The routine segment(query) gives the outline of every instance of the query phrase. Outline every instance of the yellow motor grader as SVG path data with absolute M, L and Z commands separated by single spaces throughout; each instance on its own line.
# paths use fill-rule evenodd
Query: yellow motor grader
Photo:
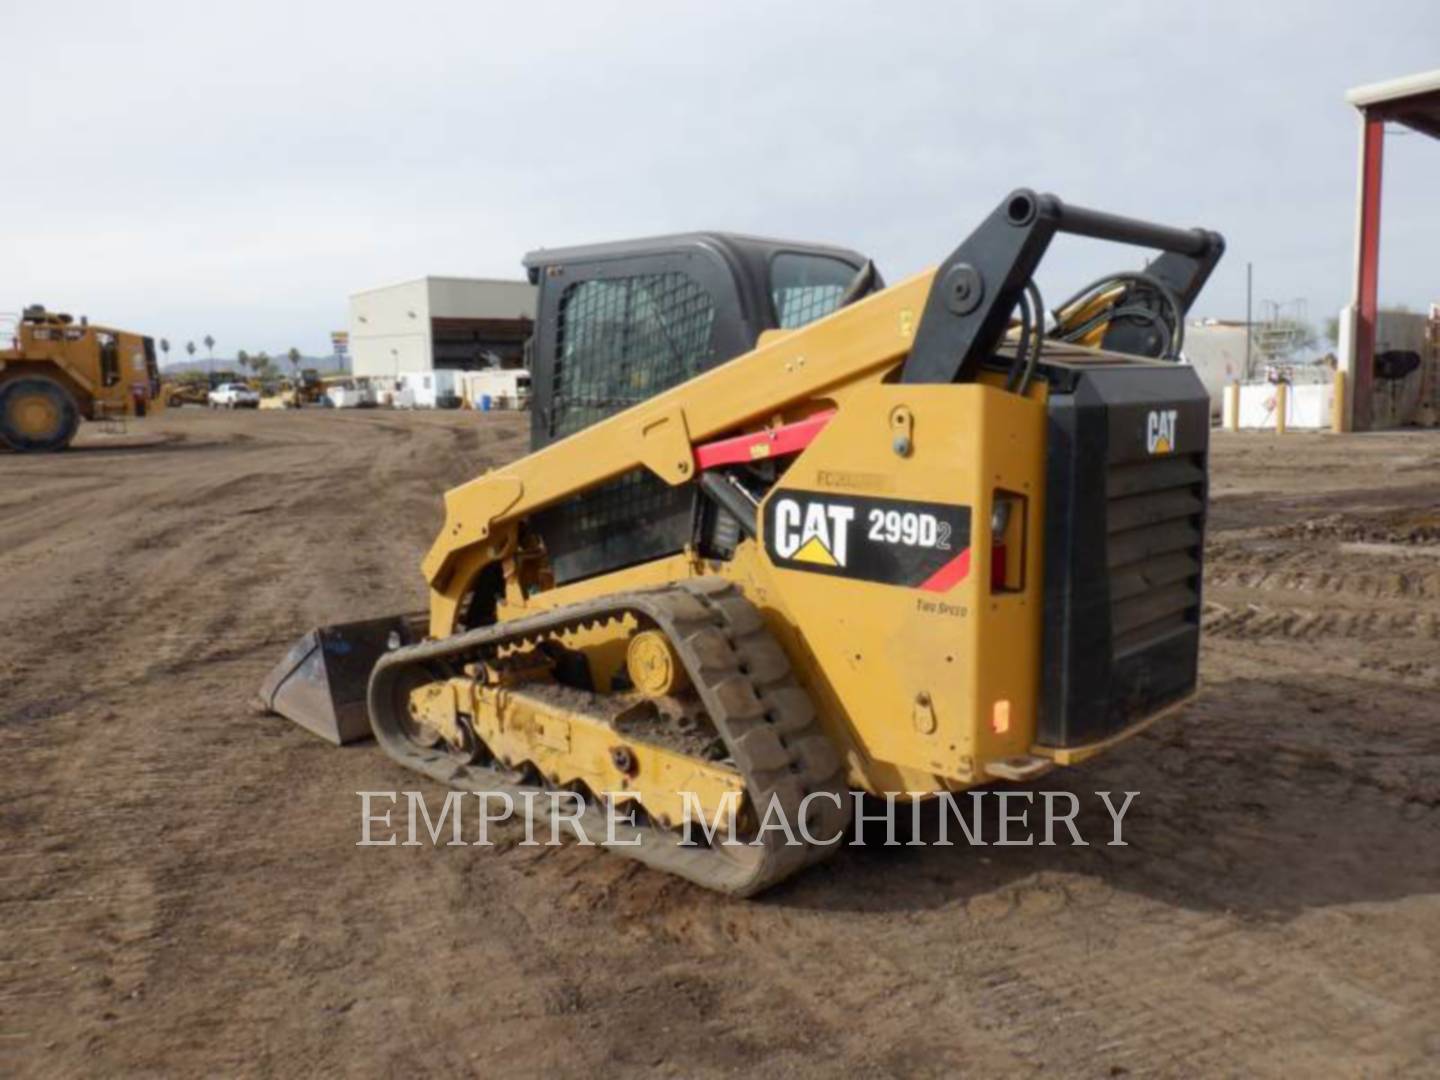
M 195 376 L 162 383 L 160 398 L 167 407 L 176 408 L 186 405 L 195 405 L 204 406 L 208 404 L 208 394 L 211 387 L 210 381 L 202 373 Z
M 1196 686 L 1209 409 L 1204 387 L 1178 360 L 1186 312 L 1224 250 L 1220 236 L 1095 212 L 1025 189 L 1014 191 L 936 268 L 886 288 L 869 259 L 848 250 L 712 232 L 536 252 L 525 260 L 538 289 L 531 454 L 447 492 L 444 524 L 423 562 L 429 612 L 322 628 L 301 638 L 260 689 L 265 704 L 337 743 L 373 735 L 393 759 L 441 784 L 474 791 L 564 790 L 584 800 L 588 835 L 605 835 L 600 813 L 623 802 L 631 822 L 616 837 L 619 852 L 718 890 L 749 896 L 837 850 L 855 791 L 924 797 L 998 781 L 1024 781 L 1103 751 L 1191 698 Z M 1033 277 L 1052 239 L 1061 232 L 1159 250 L 1144 271 L 1110 274 L 1048 312 Z

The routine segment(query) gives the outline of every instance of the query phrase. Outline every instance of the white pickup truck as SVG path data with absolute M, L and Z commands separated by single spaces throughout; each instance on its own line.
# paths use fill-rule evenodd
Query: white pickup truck
M 260 403 L 260 395 L 254 390 L 242 383 L 223 383 L 208 393 L 208 403 L 211 408 L 258 408 Z

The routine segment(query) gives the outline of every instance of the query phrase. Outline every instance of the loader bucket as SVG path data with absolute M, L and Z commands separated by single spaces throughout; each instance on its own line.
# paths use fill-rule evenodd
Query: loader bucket
M 369 675 L 376 662 L 388 649 L 416 641 L 418 628 L 416 616 L 396 615 L 318 628 L 303 635 L 264 680 L 258 693 L 264 708 L 287 718 L 338 746 L 372 736 L 366 701 Z

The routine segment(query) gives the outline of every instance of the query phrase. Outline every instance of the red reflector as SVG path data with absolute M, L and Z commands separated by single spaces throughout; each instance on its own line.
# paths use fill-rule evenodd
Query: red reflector
M 1005 589 L 1007 574 L 1006 548 L 1004 544 L 994 544 L 992 550 L 991 585 L 994 590 Z

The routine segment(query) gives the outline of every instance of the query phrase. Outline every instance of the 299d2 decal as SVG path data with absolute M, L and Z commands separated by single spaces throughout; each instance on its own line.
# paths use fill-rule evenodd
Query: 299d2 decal
M 832 495 L 793 489 L 779 489 L 766 500 L 763 526 L 766 553 L 775 565 L 785 568 L 939 592 L 953 587 L 969 573 L 970 509 L 965 506 L 904 500 Z

